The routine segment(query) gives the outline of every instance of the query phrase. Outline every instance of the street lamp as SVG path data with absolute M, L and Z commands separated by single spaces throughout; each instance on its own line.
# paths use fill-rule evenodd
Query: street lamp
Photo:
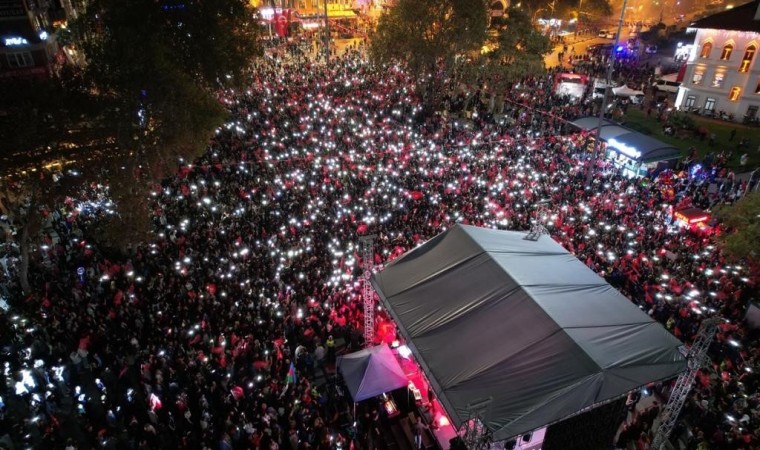
M 324 5 L 325 27 L 325 60 L 326 64 L 329 64 L 330 46 L 330 32 L 328 14 L 328 3 L 327 5 L 328 0 L 324 0 Z

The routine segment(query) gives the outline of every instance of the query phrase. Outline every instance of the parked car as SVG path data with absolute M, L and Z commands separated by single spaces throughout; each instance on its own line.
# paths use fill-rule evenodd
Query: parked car
M 658 52 L 658 48 L 657 45 L 648 45 L 645 50 L 646 53 L 649 54 L 655 54 Z
M 606 38 L 608 33 L 610 33 L 606 30 L 600 30 L 598 33 L 598 37 L 602 38 Z

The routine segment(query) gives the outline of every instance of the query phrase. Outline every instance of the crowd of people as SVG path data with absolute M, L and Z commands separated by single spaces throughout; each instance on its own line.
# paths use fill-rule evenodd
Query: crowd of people
M 710 351 L 713 364 L 700 372 L 699 384 L 688 402 L 681 431 L 713 449 L 753 449 L 760 434 L 760 400 L 754 368 L 760 349 L 743 323 L 744 307 L 756 291 L 757 271 L 725 260 L 709 235 L 673 226 L 671 207 L 731 201 L 743 185 L 734 182 L 715 192 L 687 177 L 668 184 L 627 178 L 602 158 L 591 165 L 585 134 L 569 134 L 566 122 L 588 111 L 551 94 L 551 75 L 526 78 L 507 94 L 503 115 L 488 114 L 488 104 L 477 99 L 472 120 L 450 118 L 425 108 L 412 77 L 397 67 L 372 67 L 358 52 L 351 51 L 327 65 L 262 62 L 254 68 L 249 89 L 222 95 L 232 115 L 198 161 L 180 161 L 177 174 L 152 187 L 154 241 L 136 244 L 123 257 L 103 254 L 87 232 L 100 214 L 109 214 L 100 191 L 56 206 L 44 215 L 46 226 L 28 273 L 35 294 L 21 299 L 13 267 L 2 266 L 11 310 L 1 313 L 3 375 L 0 427 L 10 441 L 42 448 L 137 448 L 313 448 L 382 447 L 380 436 L 369 439 L 378 424 L 377 411 L 368 412 L 350 428 L 349 400 L 338 390 L 314 381 L 334 365 L 337 341 L 358 349 L 363 326 L 358 236 L 376 233 L 374 264 L 382 265 L 458 222 L 486 227 L 525 230 L 540 221 L 555 239 L 687 343 L 692 342 L 704 317 L 719 314 L 724 320 Z M 594 177 L 590 187 L 584 182 L 589 167 Z

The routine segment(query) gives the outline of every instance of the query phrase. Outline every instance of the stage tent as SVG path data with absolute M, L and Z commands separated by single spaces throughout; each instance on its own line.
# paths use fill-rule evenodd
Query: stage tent
M 408 380 L 391 350 L 384 344 L 337 357 L 337 369 L 341 374 L 350 393 L 356 403 L 408 385 Z
M 525 240 L 526 233 L 486 229 L 457 225 L 388 264 L 384 270 L 372 276 L 372 282 L 383 304 L 395 320 L 401 334 L 425 372 L 436 394 L 455 426 L 459 427 L 477 412 L 497 442 L 561 420 L 592 406 L 615 399 L 650 382 L 674 378 L 687 367 L 680 350 L 681 342 L 547 235 L 536 241 Z

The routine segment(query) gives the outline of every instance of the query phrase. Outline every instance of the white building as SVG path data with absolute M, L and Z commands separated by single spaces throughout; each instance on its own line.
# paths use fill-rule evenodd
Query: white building
M 676 104 L 679 108 L 704 112 L 712 111 L 717 114 L 733 115 L 734 120 L 741 121 L 746 117 L 752 119 L 759 117 L 760 103 L 760 64 L 758 56 L 760 49 L 760 0 L 754 1 L 701 19 L 689 25 L 689 31 L 696 32 L 695 41 L 688 59 L 684 78 L 676 99 Z

